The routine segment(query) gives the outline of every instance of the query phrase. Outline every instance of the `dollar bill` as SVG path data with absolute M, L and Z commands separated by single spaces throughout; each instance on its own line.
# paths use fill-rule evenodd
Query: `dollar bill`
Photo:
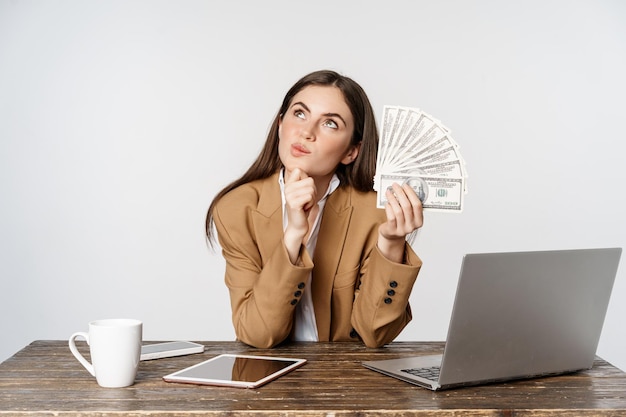
M 422 165 L 414 169 L 400 169 L 396 171 L 397 174 L 402 175 L 417 175 L 451 177 L 455 177 L 459 178 L 466 177 L 464 170 L 462 160 L 453 160 L 451 161 L 426 165 Z
M 391 147 L 390 144 L 392 127 L 395 122 L 396 117 L 397 113 L 397 107 L 393 106 L 385 106 L 383 110 L 382 126 L 382 130 L 379 141 L 379 146 L 377 158 L 377 167 L 382 167 L 386 158 L 386 155 Z
M 387 189 L 391 190 L 394 183 L 401 185 L 407 184 L 410 185 L 422 202 L 422 207 L 426 210 L 445 212 L 460 212 L 463 210 L 464 190 L 464 178 L 398 175 L 388 175 L 382 174 L 380 178 L 380 184 L 381 192 L 378 193 L 378 208 L 384 208 L 387 203 Z
M 421 130 L 419 129 L 427 128 L 427 130 L 423 131 L 420 135 L 409 139 L 407 144 L 393 149 L 393 157 L 386 159 L 392 163 L 398 163 L 398 161 L 406 161 L 415 158 L 419 152 L 424 150 L 441 139 L 445 138 L 450 134 L 443 127 L 431 123 L 435 123 L 434 119 L 423 115 L 418 129 L 410 132 L 416 134 Z

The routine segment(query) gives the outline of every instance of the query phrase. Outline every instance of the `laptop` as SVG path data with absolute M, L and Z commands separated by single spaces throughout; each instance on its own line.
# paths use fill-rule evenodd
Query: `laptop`
M 592 368 L 621 254 L 622 248 L 603 248 L 548 251 L 466 254 L 463 259 L 454 304 L 443 354 L 363 362 L 364 367 L 433 390 L 437 390 L 567 373 Z

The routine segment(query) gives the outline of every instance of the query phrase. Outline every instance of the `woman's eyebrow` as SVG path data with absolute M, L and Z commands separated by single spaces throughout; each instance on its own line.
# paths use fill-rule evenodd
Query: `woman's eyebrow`
M 303 109 L 310 113 L 310 109 L 302 102 L 295 102 L 289 107 L 299 106 L 305 108 Z
M 326 113 L 322 116 L 329 117 L 335 117 L 341 120 L 346 127 L 348 125 L 347 124 L 343 117 L 340 114 L 336 113 Z M 296 102 L 291 105 L 291 107 L 298 105 L 301 106 L 305 110 L 310 113 L 310 109 L 302 102 Z
M 334 113 L 327 113 L 323 115 L 327 117 L 335 117 L 341 120 L 344 125 L 344 126 L 348 126 L 347 125 L 344 119 L 340 114 Z

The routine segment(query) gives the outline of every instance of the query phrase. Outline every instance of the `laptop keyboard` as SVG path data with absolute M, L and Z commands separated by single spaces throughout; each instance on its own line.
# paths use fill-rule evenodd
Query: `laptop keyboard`
M 440 370 L 440 366 L 434 366 L 431 367 L 403 369 L 400 371 L 416 376 L 430 380 L 437 381 L 439 377 Z

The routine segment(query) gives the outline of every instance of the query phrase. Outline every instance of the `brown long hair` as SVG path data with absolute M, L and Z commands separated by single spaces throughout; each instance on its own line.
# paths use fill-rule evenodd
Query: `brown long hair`
M 229 184 L 216 194 L 208 209 L 205 225 L 206 233 L 209 243 L 213 244 L 214 236 L 212 232 L 213 224 L 213 211 L 216 205 L 223 196 L 239 186 L 255 180 L 267 178 L 280 170 L 283 166 L 278 153 L 278 144 L 279 138 L 278 131 L 280 119 L 289 107 L 294 96 L 306 87 L 311 85 L 322 86 L 334 86 L 340 89 L 351 112 L 354 120 L 354 130 L 350 145 L 356 145 L 361 142 L 359 154 L 353 163 L 346 165 L 340 163 L 335 172 L 340 181 L 340 186 L 351 186 L 360 191 L 373 191 L 373 179 L 375 174 L 378 143 L 378 132 L 376 126 L 375 117 L 368 97 L 359 84 L 349 78 L 329 70 L 321 70 L 306 75 L 294 84 L 286 94 L 270 128 L 265 144 L 259 155 L 243 176 Z

